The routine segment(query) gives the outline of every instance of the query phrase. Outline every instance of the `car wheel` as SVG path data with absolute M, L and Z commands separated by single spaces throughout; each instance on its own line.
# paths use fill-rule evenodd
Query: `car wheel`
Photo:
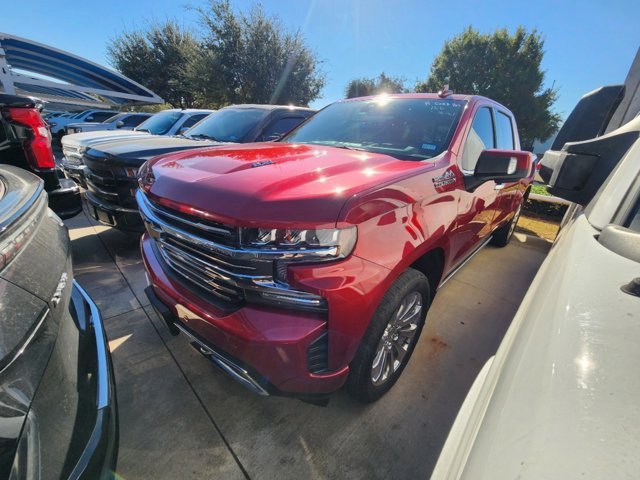
M 386 293 L 374 315 L 356 355 L 350 366 L 350 373 L 347 382 L 347 389 L 352 396 L 362 402 L 367 403 L 377 400 L 396 383 L 412 354 L 424 325 L 431 298 L 428 279 L 425 275 L 415 269 L 407 269 L 392 285 Z
M 508 244 L 512 237 L 518 222 L 521 213 L 522 207 L 524 200 L 519 205 L 514 215 L 510 221 L 505 225 L 495 230 L 492 237 L 491 244 L 492 244 L 498 247 L 504 247 Z

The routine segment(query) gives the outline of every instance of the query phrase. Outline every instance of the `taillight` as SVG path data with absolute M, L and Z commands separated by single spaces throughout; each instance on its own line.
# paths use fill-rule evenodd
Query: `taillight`
M 139 187 L 149 194 L 151 188 L 155 181 L 155 177 L 151 168 L 148 161 L 142 165 L 138 171 L 138 181 Z
M 25 127 L 29 130 L 21 138 L 26 157 L 31 166 L 36 169 L 48 169 L 55 168 L 54 156 L 51 144 L 51 138 L 50 133 L 39 113 L 37 109 L 33 108 L 6 108 L 2 110 L 3 116 L 12 123 L 21 127 Z

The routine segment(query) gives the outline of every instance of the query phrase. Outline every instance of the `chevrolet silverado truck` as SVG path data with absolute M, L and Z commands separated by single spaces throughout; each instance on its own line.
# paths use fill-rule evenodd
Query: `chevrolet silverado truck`
M 318 403 L 328 402 L 328 395 L 345 384 L 354 397 L 366 403 L 378 399 L 396 383 L 414 350 L 436 290 L 489 241 L 500 247 L 509 242 L 534 173 L 531 154 L 521 150 L 514 117 L 507 108 L 485 97 L 443 93 L 386 95 L 340 101 L 323 109 L 278 142 L 194 150 L 158 157 L 146 163 L 140 171 L 137 201 L 147 230 L 140 244 L 150 284 L 145 293 L 172 333 L 184 332 L 199 350 L 245 386 L 262 395 L 280 394 Z
M 73 133 L 63 137 L 61 141 L 64 156 L 61 161 L 60 165 L 66 177 L 87 188 L 83 173 L 84 167 L 82 156 L 87 149 L 93 146 L 113 140 L 121 140 L 127 138 L 155 135 L 171 136 L 183 133 L 213 112 L 215 110 L 185 109 L 170 109 L 157 113 L 132 130 L 125 130 L 121 129 L 110 131 L 104 131 Z
M 47 206 L 47 197 L 43 181 L 28 171 L 12 166 L 0 165 L 0 476 L 4 479 L 113 479 L 118 451 L 118 420 L 113 367 L 101 316 L 96 305 L 73 277 L 71 246 L 67 230 L 62 222 Z
M 292 129 L 314 113 L 311 109 L 306 108 L 271 105 L 237 105 L 224 108 L 212 114 L 179 136 L 169 137 L 136 137 L 93 145 L 83 153 L 83 176 L 88 190 L 85 195 L 90 214 L 101 223 L 123 230 L 139 232 L 144 229 L 137 207 L 135 196 L 138 169 L 147 160 L 155 156 L 171 152 L 205 147 L 218 147 L 226 143 L 237 143 L 258 142 L 278 138 Z
M 51 136 L 44 121 L 40 115 L 41 106 L 38 100 L 29 97 L 0 94 L 0 163 L 15 166 L 33 172 L 44 181 L 44 188 L 48 194 L 48 200 L 50 208 L 55 211 L 57 215 L 64 219 L 77 215 L 82 209 L 82 204 L 79 187 L 72 181 L 61 177 L 61 173 L 55 163 L 51 142 Z

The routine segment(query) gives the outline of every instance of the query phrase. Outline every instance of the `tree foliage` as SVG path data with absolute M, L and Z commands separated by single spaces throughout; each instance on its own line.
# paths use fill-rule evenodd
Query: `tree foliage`
M 186 108 L 198 105 L 198 94 L 194 82 L 194 75 L 200 55 L 200 44 L 193 34 L 172 20 L 159 24 L 152 24 L 145 30 L 125 32 L 110 41 L 107 50 L 111 64 L 124 75 L 149 88 L 171 105 L 178 108 Z
M 260 5 L 254 6 L 248 14 L 234 11 L 227 0 L 211 0 L 207 6 L 198 9 L 205 34 L 203 45 L 206 52 L 201 65 L 201 74 L 212 87 L 208 95 L 212 103 L 261 103 L 306 105 L 318 97 L 325 83 L 325 78 L 316 55 L 306 44 L 300 32 L 287 31 L 278 17 L 268 17 Z
M 445 43 L 441 51 L 434 59 L 428 79 L 416 86 L 416 91 L 436 92 L 445 84 L 449 84 L 450 88 L 459 93 L 484 95 L 501 103 L 510 109 L 514 114 L 518 123 L 521 142 L 524 148 L 530 149 L 535 139 L 545 139 L 557 131 L 561 117 L 551 109 L 558 96 L 558 89 L 544 87 L 545 72 L 540 68 L 544 53 L 544 40 L 536 30 L 528 32 L 520 26 L 512 36 L 506 29 L 500 29 L 490 34 L 483 34 L 469 26 L 465 31 Z
M 345 90 L 346 98 L 351 98 L 374 95 L 382 93 L 403 93 L 408 91 L 405 85 L 405 80 L 400 77 L 390 77 L 383 72 L 376 78 L 359 78 L 351 80 L 348 84 Z

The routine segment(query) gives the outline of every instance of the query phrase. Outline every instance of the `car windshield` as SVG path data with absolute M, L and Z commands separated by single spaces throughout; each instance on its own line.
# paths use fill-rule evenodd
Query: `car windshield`
M 74 115 L 73 114 L 70 118 L 74 119 L 75 118 L 79 118 L 84 115 L 87 111 L 81 111 L 83 112 L 79 112 Z
M 243 142 L 251 130 L 265 117 L 269 114 L 270 110 L 266 109 L 252 108 L 226 108 L 210 115 L 205 119 L 186 132 L 185 136 L 196 139 L 201 138 L 215 140 L 222 142 Z
M 120 114 L 113 115 L 113 116 L 108 118 L 101 123 L 111 123 L 117 121 L 127 115 L 129 114 L 125 113 L 118 113 Z
M 413 98 L 397 98 L 381 96 L 370 99 L 335 103 L 320 111 L 304 124 L 284 138 L 283 142 L 324 145 L 386 154 L 402 160 L 425 160 L 436 156 L 448 149 L 466 102 L 461 100 Z
M 148 132 L 155 135 L 165 135 L 184 114 L 180 111 L 163 111 L 165 112 L 160 112 L 154 115 L 138 126 L 135 130 Z

